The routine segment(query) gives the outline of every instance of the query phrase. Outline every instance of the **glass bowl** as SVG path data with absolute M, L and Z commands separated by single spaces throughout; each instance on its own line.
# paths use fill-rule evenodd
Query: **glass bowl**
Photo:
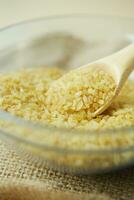
M 129 44 L 134 41 L 134 19 L 121 18 L 104 16 L 82 15 L 71 15 L 69 16 L 63 16 L 47 17 L 43 19 L 32 20 L 4 28 L 0 30 L 0 72 L 11 71 L 22 68 L 46 66 L 57 66 L 66 70 L 77 67 L 112 53 Z M 61 128 L 57 128 L 47 125 L 42 125 L 21 119 L 1 110 L 0 111 L 0 139 L 4 141 L 9 148 L 15 149 L 17 153 L 21 154 L 23 159 L 27 159 L 39 165 L 44 165 L 55 170 L 77 174 L 81 174 L 100 173 L 134 164 L 134 126 L 128 128 L 100 131 L 102 132 L 86 131 L 79 131 Z M 130 141 L 119 146 L 119 141 L 123 138 Z M 102 146 L 97 145 L 102 143 Z M 133 78 L 133 75 L 129 78 Z

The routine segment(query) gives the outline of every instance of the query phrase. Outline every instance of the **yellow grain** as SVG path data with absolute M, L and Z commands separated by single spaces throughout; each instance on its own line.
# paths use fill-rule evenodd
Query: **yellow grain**
M 133 82 L 128 82 L 122 91 L 120 95 L 110 107 L 107 111 L 92 120 L 92 113 L 100 106 L 104 104 L 109 97 L 113 94 L 114 88 L 114 81 L 103 72 L 96 74 L 91 75 L 89 71 L 84 72 L 84 77 L 82 76 L 80 71 L 77 75 L 72 72 L 71 77 L 67 75 L 67 80 L 65 80 L 64 76 L 62 71 L 56 68 L 41 68 L 35 69 L 31 69 L 23 69 L 23 70 L 10 73 L 2 74 L 0 76 L 0 108 L 11 113 L 12 114 L 24 118 L 28 120 L 37 121 L 44 123 L 48 123 L 58 127 L 64 127 L 65 123 L 67 127 L 84 130 L 96 130 L 116 128 L 120 127 L 124 127 L 134 125 L 134 86 Z M 110 91 L 108 87 L 110 83 Z M 97 80 L 99 80 L 99 85 L 97 81 Z M 55 117 L 57 123 L 55 123 Z M 95 125 L 97 121 L 97 127 Z M 59 77 L 60 79 L 56 81 Z M 71 121 L 73 122 L 71 125 Z

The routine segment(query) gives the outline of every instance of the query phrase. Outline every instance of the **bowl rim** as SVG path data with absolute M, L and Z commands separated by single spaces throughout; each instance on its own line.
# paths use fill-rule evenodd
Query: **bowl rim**
M 49 130 L 52 132 L 56 130 L 57 132 L 58 130 L 60 135 L 62 131 L 62 134 L 69 134 L 69 136 L 72 134 L 78 135 L 82 136 L 83 134 L 90 135 L 98 135 L 111 134 L 111 135 L 120 133 L 127 134 L 132 133 L 134 130 L 134 125 L 127 127 L 123 128 L 111 129 L 107 129 L 99 131 L 90 130 L 86 130 L 86 131 L 68 128 L 58 128 L 52 125 L 45 124 L 41 124 L 38 122 L 35 123 L 35 122 L 28 120 L 23 119 L 19 117 L 13 115 L 1 109 L 0 110 L 0 119 L 4 119 L 22 126 L 23 125 L 29 127 L 33 129 L 38 129 Z M 86 13 L 81 13 L 79 14 L 75 14 L 57 15 L 47 16 L 43 17 L 26 20 L 16 23 L 9 25 L 5 27 L 0 28 L 0 33 L 26 24 L 41 22 L 51 20 L 57 20 L 69 18 L 101 18 L 105 20 L 113 19 L 122 20 L 134 21 L 134 18 L 132 17 L 114 16 L 110 15 L 92 14 Z M 15 137 L 18 141 L 18 139 L 22 142 L 28 142 L 28 140 L 22 140 L 22 138 L 20 137 Z M 0 134 L 6 134 L 7 132 L 0 128 Z M 133 144 L 132 149 L 134 149 L 134 145 Z
M 29 19 L 22 20 L 18 22 L 12 23 L 8 25 L 4 26 L 0 28 L 0 32 L 6 31 L 11 28 L 15 28 L 15 27 L 31 23 L 41 21 L 60 19 L 67 18 L 90 18 L 88 17 L 97 18 L 104 18 L 106 20 L 112 19 L 125 20 L 134 20 L 134 17 L 125 16 L 121 16 L 105 14 L 89 13 L 72 13 L 68 14 L 60 14 L 50 15 L 39 17 L 37 17 Z

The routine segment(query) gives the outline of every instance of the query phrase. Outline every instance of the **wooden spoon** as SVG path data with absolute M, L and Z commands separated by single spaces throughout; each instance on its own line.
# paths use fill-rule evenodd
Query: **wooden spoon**
M 47 101 L 48 105 L 48 109 L 52 112 L 56 110 L 56 111 L 61 112 L 62 110 L 62 114 L 67 113 L 73 112 L 77 113 L 79 110 L 87 112 L 87 108 L 89 110 L 88 119 L 89 119 L 98 115 L 108 108 L 115 98 L 120 92 L 125 82 L 130 74 L 134 68 L 134 44 L 133 44 L 112 55 L 99 60 L 92 63 L 87 64 L 69 72 L 54 82 L 52 84 L 48 91 L 47 95 L 48 95 Z M 92 74 L 95 80 L 95 74 L 97 75 L 99 71 L 104 73 L 101 74 L 104 76 L 108 73 L 108 77 L 114 80 L 111 82 L 107 80 L 105 80 L 109 82 L 104 82 L 99 79 L 100 83 L 96 80 L 92 81 L 95 82 L 96 86 L 95 88 L 91 86 L 89 81 L 89 88 L 93 89 L 93 93 L 89 94 L 89 96 L 86 96 L 86 102 L 87 103 L 83 104 L 83 97 L 81 93 L 78 97 L 79 98 L 77 102 L 77 93 L 82 90 L 79 83 L 83 84 L 83 91 L 87 89 L 88 91 L 88 87 L 86 87 L 86 83 L 81 81 L 84 81 L 84 75 L 85 77 L 85 81 L 89 80 L 88 79 L 88 74 L 92 76 Z M 96 89 L 99 83 L 101 87 L 99 89 L 103 96 L 98 98 L 102 99 L 103 103 L 94 102 L 93 98 L 97 100 L 94 101 L 100 101 L 94 96 L 98 94 L 97 93 Z M 107 90 L 103 91 L 102 85 L 106 86 Z M 92 101 L 91 101 L 88 108 L 88 99 L 90 100 L 92 96 Z M 95 103 L 100 106 L 94 109 Z M 112 83 L 113 82 L 114 87 L 112 92 Z M 107 91 L 109 94 L 104 93 Z M 92 104 L 94 104 L 92 110 Z M 106 77 L 103 78 L 106 79 Z M 69 83 L 70 80 L 70 85 Z M 102 88 L 102 93 L 101 91 Z M 80 101 L 80 106 L 79 104 Z
M 92 71 L 100 69 L 106 72 L 111 76 L 112 76 L 116 84 L 116 88 L 113 96 L 101 107 L 93 113 L 94 117 L 106 110 L 111 104 L 113 101 L 119 94 L 128 77 L 130 74 L 134 69 L 134 44 L 132 44 L 127 47 L 112 55 L 99 60 L 81 67 L 82 70 L 82 68 L 91 67 Z

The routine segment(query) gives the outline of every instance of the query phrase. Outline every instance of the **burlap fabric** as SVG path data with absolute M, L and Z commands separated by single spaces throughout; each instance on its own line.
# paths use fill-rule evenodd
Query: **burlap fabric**
M 125 200 L 134 200 L 134 168 L 125 169 L 119 172 L 115 172 L 111 174 L 88 176 L 74 176 L 53 171 L 44 167 L 38 167 L 23 159 L 18 155 L 14 152 L 8 149 L 4 143 L 0 142 L 0 177 L 1 181 L 0 188 L 0 200 L 41 200 L 46 199 L 50 200 L 57 199 L 62 199 L 66 200 L 68 199 L 77 200 L 81 199 L 90 200 Z

